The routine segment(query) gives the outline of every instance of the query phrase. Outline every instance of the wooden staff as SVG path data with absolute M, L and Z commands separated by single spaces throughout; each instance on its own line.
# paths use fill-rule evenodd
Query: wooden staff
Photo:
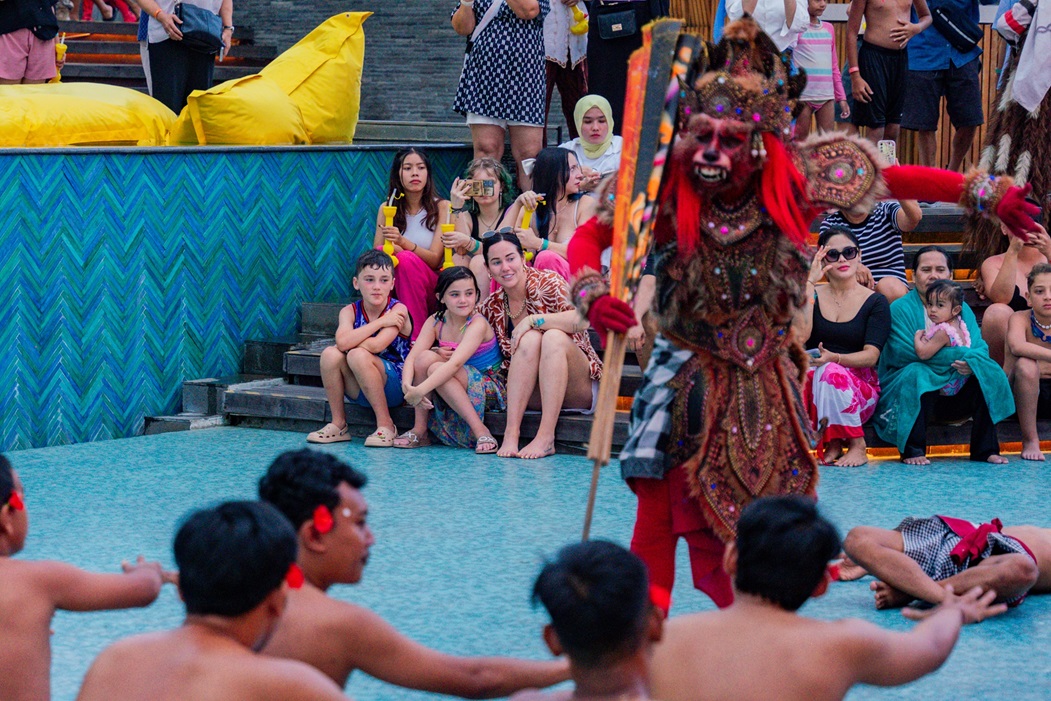
M 629 63 L 624 115 L 622 156 L 617 178 L 609 293 L 630 304 L 642 270 L 642 262 L 650 247 L 653 214 L 667 153 L 673 134 L 679 94 L 678 72 L 679 60 L 674 61 L 682 22 L 678 20 L 662 19 L 643 28 L 643 46 L 632 54 Z M 594 463 L 581 540 L 589 539 L 600 470 L 610 461 L 617 400 L 627 346 L 627 336 L 610 331 L 607 335 L 603 368 L 587 455 Z M 688 58 L 680 69 L 685 74 Z M 657 80 L 649 81 L 647 75 L 657 76 Z

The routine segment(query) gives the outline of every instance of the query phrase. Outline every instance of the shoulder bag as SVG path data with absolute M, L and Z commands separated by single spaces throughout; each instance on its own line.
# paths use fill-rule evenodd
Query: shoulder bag
M 222 37 L 222 19 L 216 14 L 204 8 L 180 2 L 175 5 L 174 14 L 183 22 L 178 26 L 184 38 L 179 42 L 191 50 L 210 55 L 217 54 L 223 46 Z
M 967 53 L 974 49 L 983 37 L 983 32 L 979 25 L 954 8 L 940 7 L 931 9 L 932 22 L 937 31 L 943 35 L 955 49 L 963 53 Z

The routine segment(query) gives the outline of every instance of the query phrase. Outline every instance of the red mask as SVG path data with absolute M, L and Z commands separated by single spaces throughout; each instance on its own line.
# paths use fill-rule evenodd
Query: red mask
M 754 128 L 746 122 L 730 119 L 717 119 L 705 114 L 694 114 L 689 120 L 675 148 L 675 158 L 679 159 L 697 191 L 702 193 L 731 192 L 735 193 L 743 190 L 751 182 L 758 170 L 758 154 L 752 154 L 752 136 Z

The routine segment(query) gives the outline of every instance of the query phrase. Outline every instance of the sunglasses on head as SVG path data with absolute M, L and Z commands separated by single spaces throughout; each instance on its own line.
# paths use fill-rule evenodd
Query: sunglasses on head
M 480 237 L 483 240 L 490 238 L 495 235 L 500 234 L 513 234 L 514 232 L 513 227 L 507 226 L 501 228 L 497 230 L 492 230 L 482 233 Z
M 837 262 L 841 258 L 848 261 L 856 258 L 860 252 L 858 247 L 854 246 L 848 246 L 841 250 L 833 249 L 828 250 L 825 255 L 825 259 L 831 262 Z

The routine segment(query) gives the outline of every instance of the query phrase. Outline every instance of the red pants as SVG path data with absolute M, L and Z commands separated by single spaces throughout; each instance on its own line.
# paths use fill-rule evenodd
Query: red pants
M 708 525 L 695 499 L 690 496 L 685 473 L 681 467 L 675 467 L 662 480 L 639 478 L 629 479 L 629 485 L 637 496 L 638 506 L 636 521 L 630 549 L 646 563 L 651 583 L 671 591 L 674 583 L 675 559 L 676 547 L 680 536 L 687 541 L 694 587 L 708 595 L 716 605 L 723 609 L 733 602 L 731 580 L 721 566 L 725 546 Z

